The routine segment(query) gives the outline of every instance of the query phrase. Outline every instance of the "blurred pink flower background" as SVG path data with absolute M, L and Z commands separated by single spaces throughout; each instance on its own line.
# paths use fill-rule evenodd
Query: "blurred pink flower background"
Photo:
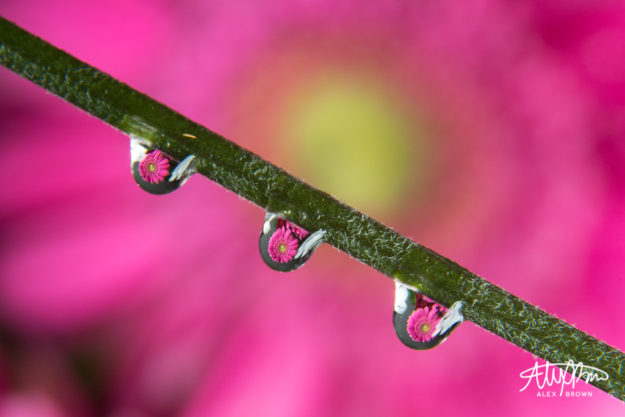
M 3 0 L 0 15 L 281 166 L 502 287 L 617 348 L 625 349 L 625 326 L 620 322 L 625 264 L 625 6 L 621 2 L 553 1 L 508 2 L 303 0 L 94 2 Z M 524 384 L 518 374 L 534 364 L 533 356 L 468 322 L 460 326 L 445 343 L 430 351 L 407 350 L 396 338 L 392 327 L 393 282 L 325 245 L 300 270 L 285 275 L 266 268 L 256 250 L 264 212 L 198 175 L 171 195 L 154 196 L 141 191 L 131 179 L 127 137 L 2 68 L 0 75 L 1 162 L 5 179 L 0 208 L 3 246 L 0 255 L 0 416 L 274 416 L 561 415 L 623 415 L 623 403 L 589 386 L 593 398 L 536 398 L 536 391 L 518 392 Z

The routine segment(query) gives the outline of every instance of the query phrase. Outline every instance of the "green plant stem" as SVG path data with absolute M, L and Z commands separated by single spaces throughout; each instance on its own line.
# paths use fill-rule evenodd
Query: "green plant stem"
M 158 148 L 180 160 L 190 154 L 195 154 L 198 172 L 228 189 L 269 211 L 278 213 L 309 230 L 326 229 L 329 244 L 386 275 L 417 288 L 421 292 L 447 306 L 457 301 L 464 302 L 463 312 L 465 319 L 552 363 L 565 363 L 570 360 L 603 370 L 609 374 L 609 380 L 591 382 L 595 386 L 620 399 L 625 401 L 625 377 L 622 372 L 625 357 L 623 353 L 588 335 L 482 279 L 448 259 L 416 243 L 292 176 L 279 168 L 150 98 L 23 30 L 7 20 L 0 18 L 0 64 L 126 133 L 148 139 Z

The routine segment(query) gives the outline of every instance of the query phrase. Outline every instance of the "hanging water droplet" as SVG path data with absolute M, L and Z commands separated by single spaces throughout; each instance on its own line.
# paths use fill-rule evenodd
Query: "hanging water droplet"
M 324 242 L 326 230 L 320 230 L 310 233 L 306 230 L 272 213 L 267 212 L 259 240 L 259 248 L 262 259 L 269 267 L 275 270 L 285 272 L 297 269 L 303 265 L 310 257 L 315 250 Z
M 413 349 L 430 349 L 442 343 L 449 335 L 464 319 L 461 311 L 463 302 L 455 302 L 449 309 L 418 292 L 411 289 L 399 281 L 395 281 L 395 301 L 393 317 L 393 322 L 396 334 L 402 343 Z
M 189 155 L 179 163 L 168 155 L 157 149 L 151 149 L 149 143 L 136 137 L 131 136 L 131 170 L 136 183 L 144 190 L 153 194 L 165 194 L 174 191 L 185 183 L 188 178 L 196 172 L 194 161 L 196 155 Z

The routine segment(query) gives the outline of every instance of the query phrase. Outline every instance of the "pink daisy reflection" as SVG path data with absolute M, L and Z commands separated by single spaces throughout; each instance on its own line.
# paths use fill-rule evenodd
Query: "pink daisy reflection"
M 293 235 L 290 229 L 284 227 L 280 227 L 275 231 L 270 240 L 268 250 L 271 257 L 275 262 L 284 263 L 288 262 L 295 256 L 299 244 L 297 240 Z
M 436 308 L 424 307 L 415 310 L 410 316 L 407 323 L 407 329 L 408 333 L 413 340 L 417 342 L 427 342 L 431 340 L 436 326 L 440 320 L 437 315 L 438 311 Z
M 139 171 L 141 176 L 146 182 L 153 183 L 158 183 L 165 179 L 169 174 L 169 168 L 170 166 L 169 161 L 160 150 L 154 150 L 154 151 L 147 153 L 141 161 L 139 165 Z

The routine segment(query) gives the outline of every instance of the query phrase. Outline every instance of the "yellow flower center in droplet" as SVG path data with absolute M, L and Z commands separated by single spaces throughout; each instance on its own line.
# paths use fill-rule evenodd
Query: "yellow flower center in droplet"
M 431 327 L 430 323 L 422 323 L 420 327 L 421 332 L 424 333 L 428 333 L 430 331 Z
M 147 169 L 148 171 L 153 173 L 154 172 L 157 170 L 156 164 L 153 162 L 151 162 L 147 164 Z
M 292 96 L 284 127 L 284 155 L 281 159 L 287 162 L 286 168 L 313 185 L 333 195 L 340 200 L 366 213 L 383 219 L 391 216 L 409 200 L 406 195 L 420 194 L 426 181 L 428 155 L 424 132 L 407 108 L 400 95 L 384 85 L 385 79 L 351 73 L 344 74 L 336 73 L 308 82 Z
M 284 243 L 280 243 L 278 247 L 278 251 L 281 253 L 286 253 L 287 249 L 287 245 Z

